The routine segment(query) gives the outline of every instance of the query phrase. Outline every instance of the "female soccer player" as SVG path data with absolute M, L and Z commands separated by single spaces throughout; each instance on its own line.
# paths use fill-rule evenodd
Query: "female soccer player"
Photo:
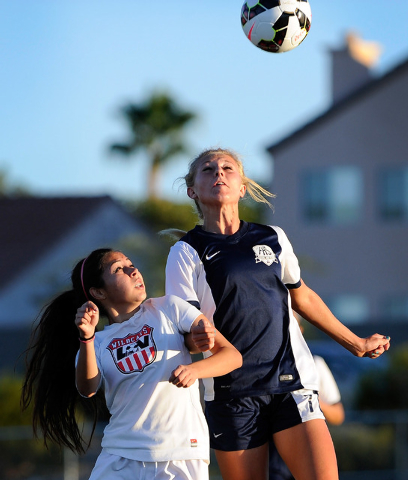
M 84 440 L 77 422 L 76 408 L 78 397 L 92 398 L 102 386 L 110 416 L 102 441 L 102 450 L 91 475 L 91 480 L 132 479 L 208 479 L 209 447 L 208 430 L 200 402 L 197 379 L 225 374 L 242 365 L 242 356 L 219 332 L 195 337 L 195 341 L 205 351 L 210 341 L 213 356 L 193 363 L 184 342 L 184 336 L 193 326 L 210 323 L 195 307 L 175 296 L 147 299 L 142 274 L 123 253 L 109 249 L 98 249 L 77 264 L 71 276 L 73 289 L 59 296 L 47 306 L 38 324 L 22 395 L 23 408 L 34 403 L 34 429 L 41 428 L 46 443 L 52 441 L 78 452 L 84 451 Z M 109 325 L 96 333 L 101 312 L 107 316 Z
M 245 176 L 242 163 L 232 151 L 220 149 L 203 151 L 192 163 L 185 178 L 188 195 L 195 203 L 203 224 L 186 233 L 171 249 L 166 268 L 166 293 L 180 296 L 200 309 L 243 355 L 243 367 L 221 377 L 205 380 L 206 417 L 209 425 L 211 446 L 214 450 L 224 480 L 262 480 L 268 477 L 268 442 L 272 437 L 280 454 L 297 480 L 338 480 L 338 474 L 336 458 L 332 440 L 318 402 L 318 382 L 313 359 L 292 312 L 292 308 L 304 318 L 325 332 L 356 356 L 376 358 L 390 347 L 389 338 L 378 334 L 365 338 L 358 338 L 334 316 L 316 293 L 306 286 L 301 277 L 297 258 L 287 237 L 281 228 L 249 223 L 240 220 L 238 204 L 247 192 L 256 200 L 269 203 L 266 197 L 271 194 Z

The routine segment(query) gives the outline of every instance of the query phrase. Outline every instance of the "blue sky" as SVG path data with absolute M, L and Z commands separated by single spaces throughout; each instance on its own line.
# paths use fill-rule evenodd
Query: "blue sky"
M 330 106 L 330 49 L 340 48 L 348 31 L 356 31 L 363 39 L 382 43 L 383 53 L 373 73 L 380 75 L 408 57 L 408 0 L 376 0 L 344 1 L 311 0 L 313 19 L 309 36 L 296 50 L 278 55 L 260 51 L 246 39 L 240 25 L 241 0 L 176 1 L 164 0 L 0 0 L 0 169 L 6 172 L 9 182 L 22 184 L 38 195 L 96 195 L 109 194 L 119 198 L 143 198 L 146 192 L 146 161 L 141 155 L 128 162 L 108 154 L 108 144 L 126 138 L 126 126 L 119 114 L 120 108 L 128 102 L 141 102 L 155 90 L 168 91 L 181 107 L 197 112 L 199 119 L 186 130 L 191 154 L 177 159 L 162 172 L 160 186 L 163 196 L 182 202 L 186 197 L 173 184 L 174 180 L 185 173 L 189 159 L 203 149 L 215 145 L 231 147 L 243 155 L 248 175 L 263 181 L 272 175 L 271 160 L 264 149 Z

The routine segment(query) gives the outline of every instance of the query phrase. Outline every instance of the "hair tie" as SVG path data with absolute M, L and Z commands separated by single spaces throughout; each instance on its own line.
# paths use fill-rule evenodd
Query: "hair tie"
M 88 294 L 87 296 L 86 290 L 84 284 L 83 277 L 84 265 L 88 257 L 86 257 L 83 261 L 82 263 L 80 275 L 81 282 L 84 294 L 87 300 L 88 301 L 89 301 Z
M 83 338 L 82 339 L 79 335 L 79 341 L 82 343 L 89 343 L 94 341 L 95 337 L 95 332 L 91 337 L 87 339 Z

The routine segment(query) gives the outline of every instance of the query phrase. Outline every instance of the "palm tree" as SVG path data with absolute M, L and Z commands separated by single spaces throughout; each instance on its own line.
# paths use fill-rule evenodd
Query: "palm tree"
M 110 151 L 122 154 L 125 158 L 144 149 L 150 161 L 150 170 L 148 182 L 148 199 L 157 198 L 157 189 L 158 171 L 170 158 L 186 150 L 185 143 L 182 137 L 184 127 L 196 117 L 194 113 L 180 109 L 169 95 L 162 93 L 154 93 L 142 104 L 129 104 L 123 107 L 121 111 L 130 128 L 131 137 L 127 143 L 115 143 L 110 146 Z
M 14 197 L 12 198 L 21 197 L 25 197 L 30 196 L 28 189 L 24 185 L 16 184 L 12 184 L 9 180 L 8 174 L 6 170 L 0 167 L 0 197 Z

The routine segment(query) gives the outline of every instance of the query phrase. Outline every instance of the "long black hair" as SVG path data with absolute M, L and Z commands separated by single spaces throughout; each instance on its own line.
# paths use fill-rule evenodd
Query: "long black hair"
M 89 299 L 95 302 L 101 311 L 102 307 L 89 293 L 90 287 L 103 288 L 102 274 L 104 270 L 103 259 L 112 249 L 105 248 L 93 251 L 90 255 L 76 264 L 71 275 L 72 289 L 57 296 L 40 312 L 39 318 L 33 329 L 29 346 L 26 352 L 26 373 L 21 396 L 21 405 L 23 410 L 33 403 L 33 428 L 36 437 L 41 430 L 46 447 L 50 441 L 60 446 L 65 446 L 78 453 L 84 453 L 91 440 L 101 408 L 101 394 L 88 399 L 80 397 L 75 384 L 75 358 L 79 347 L 78 330 L 74 322 L 77 309 Z M 78 423 L 78 413 L 82 411 L 91 411 L 93 419 L 92 430 L 88 442 L 84 439 L 82 429 Z

